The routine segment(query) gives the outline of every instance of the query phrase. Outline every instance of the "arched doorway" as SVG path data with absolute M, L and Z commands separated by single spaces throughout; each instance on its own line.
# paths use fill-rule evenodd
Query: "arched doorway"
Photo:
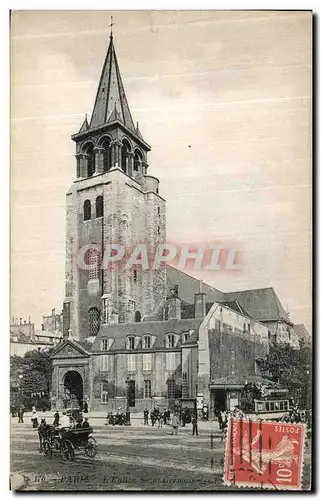
M 64 379 L 64 404 L 65 408 L 72 407 L 74 408 L 78 406 L 82 409 L 83 395 L 83 381 L 82 377 L 79 372 L 75 370 L 71 370 L 66 373 Z

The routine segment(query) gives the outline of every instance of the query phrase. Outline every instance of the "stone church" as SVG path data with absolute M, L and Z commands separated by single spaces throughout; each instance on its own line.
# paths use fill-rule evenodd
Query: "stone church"
M 85 119 L 79 131 L 71 137 L 76 145 L 76 177 L 66 196 L 66 265 L 65 298 L 63 306 L 63 340 L 52 353 L 53 369 L 51 398 L 54 409 L 80 404 L 86 398 L 91 410 L 109 410 L 129 405 L 133 411 L 160 404 L 172 406 L 175 399 L 203 397 L 211 409 L 230 407 L 238 403 L 244 382 L 258 379 L 258 361 L 268 353 L 269 340 L 286 341 L 297 345 L 293 324 L 272 288 L 224 293 L 170 266 L 145 270 L 139 265 L 128 268 L 113 265 L 102 270 L 100 251 L 115 242 L 127 248 L 142 241 L 152 253 L 157 245 L 166 241 L 166 204 L 158 178 L 149 175 L 148 154 L 150 147 L 143 137 L 138 125 L 134 123 L 124 89 L 112 34 L 99 83 L 91 119 Z M 80 266 L 77 258 L 79 251 L 86 247 L 86 270 Z

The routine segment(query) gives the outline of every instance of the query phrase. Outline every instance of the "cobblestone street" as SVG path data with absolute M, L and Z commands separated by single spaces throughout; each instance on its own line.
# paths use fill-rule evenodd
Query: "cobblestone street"
M 224 454 L 224 448 L 219 436 L 214 438 L 214 448 L 212 452 L 210 446 L 210 430 L 201 429 L 198 436 L 192 436 L 191 426 L 180 428 L 178 436 L 171 436 L 171 427 L 155 428 L 136 425 L 130 427 L 94 426 L 94 435 L 98 444 L 98 453 L 94 459 L 87 458 L 82 451 L 77 454 L 74 462 L 67 462 L 57 455 L 50 459 L 39 453 L 38 435 L 27 420 L 25 424 L 12 423 L 11 436 L 11 472 L 21 473 L 27 480 L 24 490 L 170 490 L 207 490 L 222 489 L 222 461 Z M 213 466 L 211 469 L 211 458 L 213 458 Z

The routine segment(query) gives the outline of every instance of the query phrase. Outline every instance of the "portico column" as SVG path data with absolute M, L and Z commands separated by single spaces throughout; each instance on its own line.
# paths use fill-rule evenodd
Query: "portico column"
M 100 174 L 103 173 L 103 162 L 104 156 L 103 158 L 104 153 L 104 149 L 100 147 L 95 147 L 93 151 L 94 151 L 95 157 L 95 172 L 96 174 Z

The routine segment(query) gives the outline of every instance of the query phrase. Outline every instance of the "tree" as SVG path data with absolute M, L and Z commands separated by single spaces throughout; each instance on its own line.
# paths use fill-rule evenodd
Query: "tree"
M 290 391 L 290 395 L 299 403 L 301 407 L 311 407 L 312 383 L 312 354 L 310 346 L 300 340 L 300 348 L 296 349 L 285 343 L 271 343 L 269 353 L 259 366 L 262 376 L 268 378 L 286 388 Z
M 29 351 L 23 357 L 15 356 L 10 357 L 10 380 L 11 404 L 14 405 L 23 403 L 29 410 L 33 404 L 42 403 L 39 405 L 46 409 L 49 405 L 49 396 L 51 388 L 52 364 L 50 357 L 50 349 L 48 352 L 42 351 Z

